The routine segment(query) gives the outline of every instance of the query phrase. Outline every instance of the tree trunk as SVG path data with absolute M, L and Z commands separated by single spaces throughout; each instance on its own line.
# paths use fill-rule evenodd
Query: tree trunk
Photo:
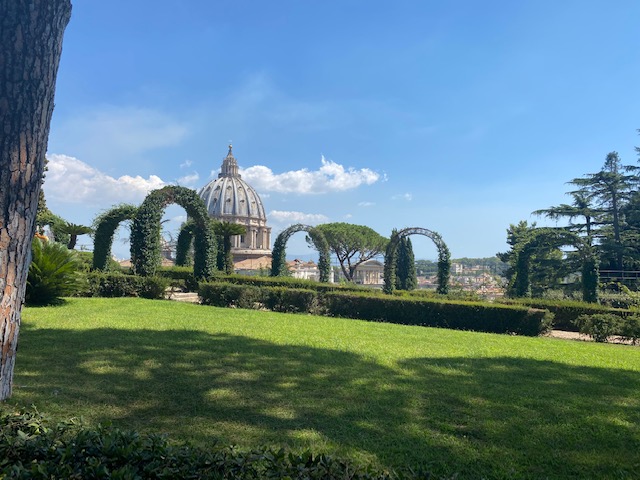
M 55 82 L 61 53 L 63 34 L 71 14 L 71 0 L 0 0 L 0 289 L 3 293 L 0 308 L 0 401 L 11 396 L 21 312 L 31 254 L 31 243 L 35 230 L 35 220 L 54 100 Z

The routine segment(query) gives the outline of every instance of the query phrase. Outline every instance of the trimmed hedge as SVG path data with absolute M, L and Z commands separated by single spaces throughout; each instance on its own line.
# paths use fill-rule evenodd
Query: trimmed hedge
M 156 273 L 157 276 L 169 279 L 170 285 L 176 287 L 178 287 L 187 292 L 197 292 L 199 287 L 199 283 L 195 276 L 191 267 L 185 266 L 176 266 L 174 267 L 159 267 Z
M 150 277 L 144 277 L 132 275 L 126 275 L 119 273 L 107 273 L 93 272 L 87 275 L 88 283 L 88 289 L 84 296 L 101 297 L 139 297 L 151 299 L 160 299 L 164 298 L 165 291 L 169 283 L 169 279 L 156 276 Z
M 624 318 L 635 313 L 634 311 L 625 309 L 616 309 L 597 304 L 567 300 L 557 300 L 533 298 L 521 298 L 517 299 L 500 299 L 498 303 L 506 305 L 517 305 L 540 309 L 545 309 L 554 314 L 553 328 L 568 331 L 580 331 L 574 322 L 582 315 L 604 314 L 608 313 L 617 315 Z
M 547 311 L 518 306 L 500 305 L 476 302 L 449 301 L 392 296 L 362 292 L 316 292 L 306 289 L 297 289 L 278 287 L 260 287 L 253 285 L 237 285 L 220 282 L 201 284 L 199 292 L 203 304 L 224 307 L 231 306 L 241 308 L 269 308 L 275 311 L 321 313 L 331 316 L 410 325 L 417 325 L 497 333 L 512 333 L 531 336 L 536 336 L 548 330 L 551 324 L 552 315 Z
M 241 275 L 215 275 L 216 281 L 222 281 L 236 284 L 260 286 L 278 286 L 292 288 L 314 290 L 319 292 L 330 291 L 340 291 L 375 292 L 368 288 L 355 285 L 345 284 L 347 285 L 340 284 L 322 283 L 312 280 L 299 279 L 291 277 L 260 277 Z
M 202 304 L 220 307 L 233 307 L 251 309 L 265 308 L 276 312 L 293 313 L 318 313 L 318 294 L 313 290 L 278 287 L 259 287 L 252 285 L 238 285 L 221 282 L 202 283 L 199 290 L 199 294 L 202 300 Z
M 260 288 L 255 286 L 247 285 L 236 285 L 228 283 L 218 282 L 201 283 L 198 291 L 202 304 L 220 307 L 233 307 L 251 309 L 260 308 L 261 295 Z
M 371 467 L 362 468 L 347 461 L 321 454 L 315 455 L 310 452 L 294 453 L 281 448 L 261 447 L 251 450 L 242 450 L 232 446 L 215 446 L 207 450 L 186 445 L 171 445 L 164 436 L 140 434 L 102 426 L 90 429 L 71 421 L 51 426 L 38 412 L 7 413 L 0 416 L 0 479 L 95 479 L 100 478 L 123 479 L 249 479 L 281 478 L 298 479 L 352 479 L 356 480 L 418 478 L 414 473 L 402 474 L 375 470 Z
M 262 287 L 262 301 L 267 309 L 278 312 L 297 313 L 319 313 L 318 293 L 312 290 L 287 288 L 285 287 Z
M 335 316 L 408 325 L 415 325 L 496 333 L 511 333 L 536 337 L 550 328 L 552 316 L 548 311 L 516 306 L 510 306 L 476 302 L 460 302 L 389 296 L 369 296 L 338 292 L 329 292 L 323 295 L 324 306 L 331 316 Z

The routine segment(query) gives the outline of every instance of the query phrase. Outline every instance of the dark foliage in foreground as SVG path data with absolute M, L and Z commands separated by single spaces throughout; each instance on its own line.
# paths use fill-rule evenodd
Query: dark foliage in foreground
M 139 434 L 101 426 L 96 429 L 88 429 L 73 421 L 50 426 L 38 412 L 15 413 L 3 413 L 0 419 L 0 478 L 15 479 L 44 479 L 61 478 L 70 479 L 93 478 L 128 479 L 266 479 L 392 479 L 417 478 L 413 473 L 405 474 L 377 471 L 352 465 L 346 461 L 308 452 L 300 454 L 263 446 L 249 451 L 232 447 L 217 447 L 207 450 L 185 445 L 181 446 L 170 445 L 164 436 Z

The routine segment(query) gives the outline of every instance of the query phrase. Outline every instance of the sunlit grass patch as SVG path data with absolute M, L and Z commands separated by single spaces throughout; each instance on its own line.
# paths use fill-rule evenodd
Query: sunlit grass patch
M 299 315 L 291 315 L 134 299 L 72 299 L 64 307 L 25 309 L 12 405 L 35 405 L 42 411 L 59 418 L 81 416 L 90 422 L 112 421 L 118 426 L 149 432 L 169 433 L 174 440 L 187 440 L 205 446 L 215 441 L 249 447 L 260 444 L 281 445 L 350 457 L 388 467 L 422 466 L 438 475 L 495 478 L 633 477 L 640 462 L 640 348 L 636 347 L 465 332 Z

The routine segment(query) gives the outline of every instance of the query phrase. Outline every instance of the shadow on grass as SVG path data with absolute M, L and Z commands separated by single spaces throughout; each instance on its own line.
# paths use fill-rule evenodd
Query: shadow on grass
M 388 466 L 421 466 L 441 476 L 458 472 L 462 477 L 514 478 L 565 477 L 630 477 L 640 469 L 640 380 L 638 372 L 568 366 L 564 364 L 512 358 L 425 358 L 408 360 L 392 369 L 353 353 L 300 346 L 285 346 L 245 337 L 190 331 L 167 331 L 100 329 L 78 331 L 24 328 L 21 333 L 13 404 L 35 404 L 40 410 L 58 416 L 81 415 L 95 422 L 113 421 L 118 426 L 149 432 L 170 432 L 172 439 L 186 439 L 204 445 L 217 440 L 243 445 L 280 444 L 312 448 L 376 462 Z

